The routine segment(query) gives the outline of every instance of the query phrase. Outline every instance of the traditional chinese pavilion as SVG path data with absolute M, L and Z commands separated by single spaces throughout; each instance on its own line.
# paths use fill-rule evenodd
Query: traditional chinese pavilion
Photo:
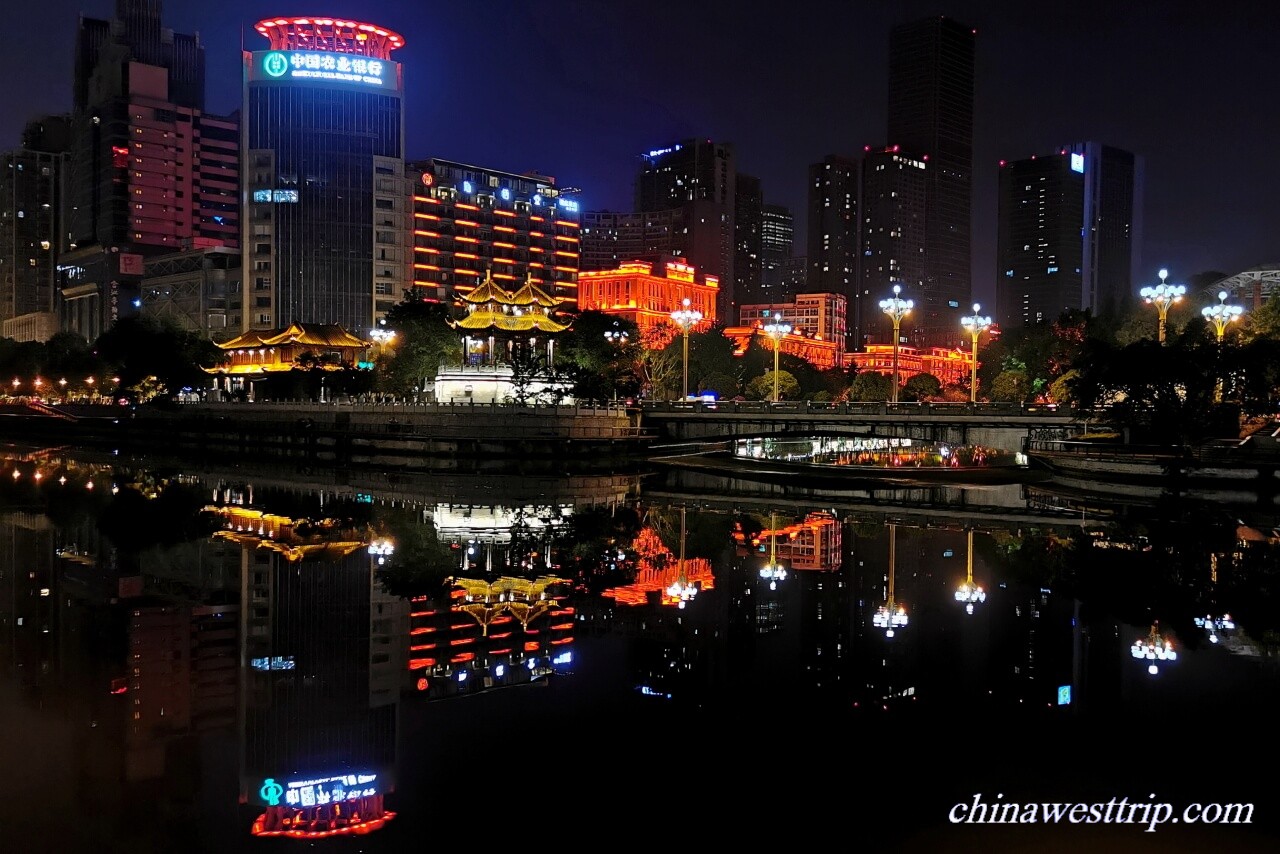
M 358 367 L 371 343 L 358 338 L 339 325 L 295 323 L 281 330 L 271 331 L 251 331 L 216 345 L 228 355 L 227 364 L 207 370 L 218 378 L 217 386 L 226 391 L 239 391 L 246 381 L 276 373 L 302 368 L 332 371 Z

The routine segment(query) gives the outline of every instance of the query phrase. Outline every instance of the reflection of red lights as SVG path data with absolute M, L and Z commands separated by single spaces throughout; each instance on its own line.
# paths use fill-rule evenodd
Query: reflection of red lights
M 476 656 L 474 652 L 465 652 L 454 656 L 450 659 L 450 663 L 461 663 L 474 660 Z
M 535 641 L 533 642 L 526 642 L 523 647 L 525 651 L 537 651 L 539 648 L 539 643 Z
M 128 690 L 128 684 L 126 678 L 113 678 L 111 682 L 110 693 L 113 695 L 118 695 L 126 693 Z
M 397 814 L 383 809 L 383 796 L 373 795 L 349 802 L 300 809 L 280 806 L 269 807 L 252 823 L 251 832 L 253 836 L 280 836 L 309 839 L 343 835 L 363 835 L 379 829 Z
M 416 683 L 416 687 L 418 691 L 426 691 L 429 686 L 429 681 L 425 678 L 419 678 Z

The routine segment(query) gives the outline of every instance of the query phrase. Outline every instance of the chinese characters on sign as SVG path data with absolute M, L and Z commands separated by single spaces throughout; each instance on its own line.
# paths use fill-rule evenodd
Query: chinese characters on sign
M 268 806 L 279 806 L 282 802 L 289 806 L 303 808 L 355 800 L 379 794 L 376 774 L 347 774 L 343 775 L 280 783 L 273 778 L 266 778 L 259 790 L 259 795 Z
M 269 79 L 307 79 L 337 81 L 377 86 L 393 85 L 395 75 L 391 73 L 392 62 L 360 56 L 310 51 L 271 51 L 262 54 L 260 66 L 263 75 Z

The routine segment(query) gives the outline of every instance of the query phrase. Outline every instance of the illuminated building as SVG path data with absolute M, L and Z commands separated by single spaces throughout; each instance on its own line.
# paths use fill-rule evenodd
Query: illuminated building
M 887 139 L 904 150 L 928 158 L 925 233 L 926 274 L 923 293 L 906 292 L 917 305 L 912 345 L 929 347 L 946 346 L 956 341 L 956 309 L 972 303 L 971 258 L 972 159 L 976 30 L 947 17 L 935 16 L 895 26 L 890 34 Z
M 836 293 L 849 298 L 855 296 L 855 280 L 857 264 L 858 216 L 858 168 L 855 160 L 830 154 L 823 161 L 809 165 L 807 282 L 804 289 L 808 291 Z
M 926 156 L 910 155 L 896 145 L 877 150 L 866 149 L 862 161 L 861 251 L 857 294 L 850 313 L 852 349 L 860 349 L 871 343 L 892 343 L 892 328 L 885 323 L 878 301 L 891 294 L 895 285 L 901 286 L 904 295 L 919 305 L 933 294 L 924 287 L 927 278 L 926 235 L 926 194 L 929 163 Z M 901 332 L 909 345 L 922 344 L 917 322 L 924 309 L 908 316 Z
M 792 259 L 794 235 L 794 219 L 789 209 L 781 205 L 767 204 L 762 208 L 761 271 L 760 298 L 766 301 L 789 297 L 797 291 L 787 289 L 786 264 Z
M 925 350 L 904 346 L 898 348 L 898 370 L 903 381 L 918 373 L 926 373 L 937 377 L 944 385 L 967 382 L 973 365 L 972 355 L 963 349 L 931 348 Z M 866 371 L 891 375 L 893 371 L 893 346 L 887 345 L 868 345 L 865 350 L 845 355 L 845 365 L 856 365 L 859 372 Z
M 633 321 L 640 331 L 642 341 L 648 349 L 662 349 L 678 333 L 671 320 L 671 312 L 689 300 L 688 308 L 702 313 L 702 320 L 695 326 L 695 331 L 705 331 L 715 324 L 720 280 L 712 275 L 699 276 L 695 267 L 680 260 L 660 260 L 656 261 L 630 261 L 608 271 L 582 272 L 579 277 L 579 303 L 582 310 L 597 310 Z
M 404 44 L 401 36 L 374 24 L 339 19 L 282 17 L 260 20 L 254 28 L 270 41 L 268 50 L 244 51 L 243 230 L 244 331 L 278 329 L 293 323 L 335 324 L 363 336 L 402 298 L 407 284 L 407 186 L 404 159 L 404 92 L 401 66 L 390 55 Z
M 997 265 L 997 317 L 1006 328 L 1055 322 L 1065 310 L 1092 310 L 1094 314 L 1116 309 L 1132 300 L 1133 266 L 1140 253 L 1143 158 L 1097 142 L 1063 146 L 1057 153 L 1000 163 Z
M 190 248 L 188 241 L 199 238 L 234 247 L 239 242 L 238 166 L 239 128 L 235 119 L 204 113 L 204 49 L 197 36 L 178 34 L 161 26 L 160 3 L 149 0 L 117 0 L 115 20 L 81 19 L 78 35 L 67 190 L 67 243 L 59 257 L 62 327 L 93 340 L 118 318 L 138 314 L 144 257 Z
M 842 294 L 830 293 L 802 293 L 796 295 L 792 302 L 740 306 L 740 322 L 742 326 L 761 327 L 776 313 L 781 313 L 783 318 L 799 336 L 835 343 L 836 365 L 843 363 L 846 337 L 847 300 Z
M 20 341 L 44 341 L 57 332 L 56 296 L 58 283 L 57 259 L 64 242 L 63 197 L 69 136 L 69 120 L 65 117 L 48 117 L 28 123 L 24 131 L 21 148 L 4 154 L 0 170 L 0 335 Z
M 565 311 L 576 311 L 578 274 L 581 259 L 579 202 L 556 187 L 554 178 L 533 174 L 521 175 L 435 158 L 410 164 L 408 171 L 412 202 L 412 282 L 415 295 L 431 300 L 450 301 L 476 287 L 489 272 L 499 285 L 512 290 L 527 280 L 559 301 Z
M 141 287 L 142 313 L 173 323 L 180 328 L 212 335 L 241 328 L 242 312 L 242 256 L 238 249 L 216 245 L 212 246 L 198 246 L 182 251 L 146 259 Z
M 655 603 L 668 606 L 682 606 L 682 602 L 668 592 L 679 581 L 701 590 L 714 589 L 715 583 L 711 562 L 705 558 L 680 559 L 669 550 L 653 527 L 644 527 L 628 548 L 636 554 L 636 574 L 633 583 L 607 589 L 601 592 L 601 597 L 614 600 L 618 605 L 633 606 Z
M 776 540 L 776 554 L 779 559 L 787 560 L 792 570 L 834 571 L 839 569 L 843 558 L 842 548 L 843 542 L 842 527 L 836 516 L 824 511 L 809 512 L 801 521 L 773 529 L 767 528 L 749 539 L 739 525 L 732 534 L 739 546 L 757 554 L 765 554 Z
M 378 556 L 370 551 L 369 532 L 331 519 L 293 519 L 242 506 L 212 505 L 208 510 L 224 517 L 224 529 L 214 535 L 241 545 L 241 629 L 240 802 L 261 808 L 249 831 L 256 836 L 318 837 L 374 831 L 396 814 L 387 810 L 384 797 L 395 790 L 399 691 L 408 603 L 384 592 L 376 577 Z

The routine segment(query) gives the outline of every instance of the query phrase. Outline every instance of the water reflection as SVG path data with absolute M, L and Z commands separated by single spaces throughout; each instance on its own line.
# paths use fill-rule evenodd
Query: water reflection
M 975 721 L 995 732 L 1030 732 L 1078 751 L 1071 720 L 1106 729 L 1160 708 L 1211 717 L 1275 711 L 1277 520 L 1202 504 L 1105 514 L 1065 503 L 1048 506 L 1018 488 L 777 489 L 685 472 L 643 482 L 635 477 L 386 480 L 354 473 L 347 484 L 327 475 L 163 465 L 33 450 L 0 461 L 0 649 L 9 725 L 2 730 L 7 755 L 31 770 L 30 787 L 6 800 L 22 836 L 60 840 L 70 851 L 107 837 L 139 850 L 231 851 L 262 837 L 358 837 L 360 844 L 407 851 L 456 817 L 455 801 L 492 785 L 492 755 L 475 747 L 522 743 L 524 767 L 552 791 L 598 810 L 650 792 L 645 762 L 617 765 L 636 778 L 606 787 L 580 769 L 610 740 L 647 756 L 696 723 L 699 771 L 715 786 L 762 785 L 791 769 L 781 754 L 742 749 L 764 729 L 806 728 L 842 757 L 864 755 L 868 739 L 894 738 L 917 758 L 945 755 L 956 720 Z M 1039 785 L 1054 777 L 1043 760 L 986 741 L 990 766 L 1010 772 L 1002 786 Z M 914 781 L 922 795 L 951 796 L 972 779 Z M 865 820 L 902 805 L 885 793 L 866 802 Z M 1122 781 L 1099 747 L 1089 773 Z

